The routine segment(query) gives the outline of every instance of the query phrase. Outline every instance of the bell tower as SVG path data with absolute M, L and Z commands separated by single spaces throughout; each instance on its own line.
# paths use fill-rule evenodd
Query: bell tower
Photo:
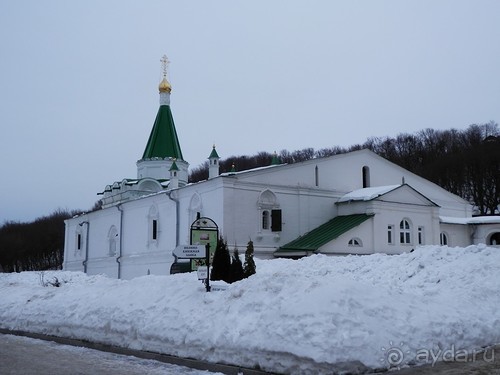
M 169 62 L 168 58 L 164 55 L 161 60 L 163 78 L 158 87 L 160 98 L 160 105 L 148 140 L 143 155 L 141 159 L 137 161 L 137 179 L 150 178 L 161 180 L 166 180 L 170 179 L 170 172 L 171 168 L 174 163 L 178 169 L 178 185 L 183 186 L 187 184 L 188 180 L 188 170 L 189 164 L 184 160 L 177 134 L 170 106 L 170 98 L 172 87 L 170 83 L 167 79 L 167 71 Z

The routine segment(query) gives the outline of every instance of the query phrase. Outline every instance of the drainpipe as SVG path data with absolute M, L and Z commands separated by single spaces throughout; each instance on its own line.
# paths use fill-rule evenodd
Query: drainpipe
M 119 253 L 116 259 L 118 269 L 117 270 L 117 278 L 120 279 L 121 277 L 121 263 L 122 251 L 122 247 L 123 239 L 122 241 L 123 227 L 123 211 L 122 206 L 123 205 L 119 204 L 116 206 L 120 213 L 120 225 L 119 246 Z
M 166 194 L 171 201 L 175 202 L 176 212 L 176 236 L 175 247 L 179 246 L 180 230 L 180 225 L 179 221 L 180 217 L 179 208 L 179 201 L 171 196 L 172 192 L 171 190 L 169 191 L 167 191 Z
M 79 226 L 84 226 L 82 225 L 86 224 L 86 241 L 85 246 L 86 244 L 85 254 L 85 258 L 83 262 L 82 262 L 84 269 L 84 273 L 87 273 L 87 268 L 88 256 L 89 244 L 88 246 L 89 240 L 89 228 L 90 224 L 89 221 L 84 221 L 80 223 L 79 222 Z

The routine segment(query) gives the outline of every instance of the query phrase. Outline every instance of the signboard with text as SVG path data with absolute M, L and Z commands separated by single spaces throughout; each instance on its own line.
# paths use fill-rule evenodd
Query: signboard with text
M 212 263 L 214 254 L 217 246 L 218 237 L 219 237 L 217 224 L 211 219 L 206 217 L 199 217 L 191 224 L 190 243 L 193 245 L 203 245 L 210 244 L 210 264 Z M 201 266 L 206 266 L 206 259 L 191 259 L 191 268 L 193 271 L 198 269 Z
M 206 258 L 206 246 L 204 245 L 180 245 L 175 248 L 172 254 L 178 258 L 191 258 L 189 259 L 198 258 Z

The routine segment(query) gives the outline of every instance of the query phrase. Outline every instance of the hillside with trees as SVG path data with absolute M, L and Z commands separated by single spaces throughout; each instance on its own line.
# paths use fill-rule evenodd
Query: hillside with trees
M 475 205 L 479 215 L 488 215 L 499 214 L 500 196 L 500 129 L 494 121 L 483 125 L 471 125 L 465 130 L 452 129 L 448 130 L 425 129 L 414 134 L 402 133 L 394 137 L 371 137 L 364 143 L 345 148 L 335 147 L 316 150 L 309 148 L 291 152 L 283 150 L 277 154 L 281 162 L 290 164 L 321 157 L 325 157 L 366 148 L 404 168 L 439 185 L 449 191 L 460 196 Z M 220 173 L 229 172 L 233 166 L 238 171 L 270 165 L 274 155 L 267 152 L 260 152 L 253 156 L 232 156 L 220 161 Z M 208 178 L 208 162 L 191 171 L 190 182 L 197 182 Z
M 73 216 L 76 213 L 63 210 L 57 210 L 48 216 L 41 217 L 29 223 L 11 222 L 4 223 L 0 228 L 0 268 L 5 272 L 13 272 L 43 270 L 54 270 L 62 268 L 64 247 L 64 237 L 65 231 L 64 220 Z

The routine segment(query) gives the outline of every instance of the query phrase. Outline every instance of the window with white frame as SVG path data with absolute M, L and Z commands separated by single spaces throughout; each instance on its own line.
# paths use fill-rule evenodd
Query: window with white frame
M 150 208 L 148 216 L 148 244 L 152 244 L 157 245 L 157 243 L 159 236 L 159 218 L 158 211 L 157 207 L 154 205 L 150 207 Z
M 408 219 L 402 219 L 400 223 L 400 244 L 411 244 L 411 225 Z
M 74 256 L 82 255 L 81 254 L 82 250 L 84 246 L 84 238 L 82 232 L 81 226 L 79 225 L 76 230 L 75 235 L 75 239 Z
M 387 230 L 387 240 L 388 244 L 394 244 L 394 225 L 388 225 Z
M 353 238 L 348 241 L 348 246 L 351 247 L 363 247 L 361 239 L 357 238 Z
M 263 191 L 260 195 L 257 203 L 259 210 L 260 219 L 259 232 L 271 231 L 272 232 L 280 232 L 282 229 L 282 212 L 281 210 L 275 194 L 268 189 Z
M 424 228 L 423 226 L 419 226 L 418 229 L 418 243 L 419 245 L 423 245 L 425 241 L 424 234 Z
M 268 210 L 263 210 L 262 213 L 262 223 L 261 228 L 264 230 L 269 230 L 270 225 L 269 221 L 270 217 L 270 211 Z

